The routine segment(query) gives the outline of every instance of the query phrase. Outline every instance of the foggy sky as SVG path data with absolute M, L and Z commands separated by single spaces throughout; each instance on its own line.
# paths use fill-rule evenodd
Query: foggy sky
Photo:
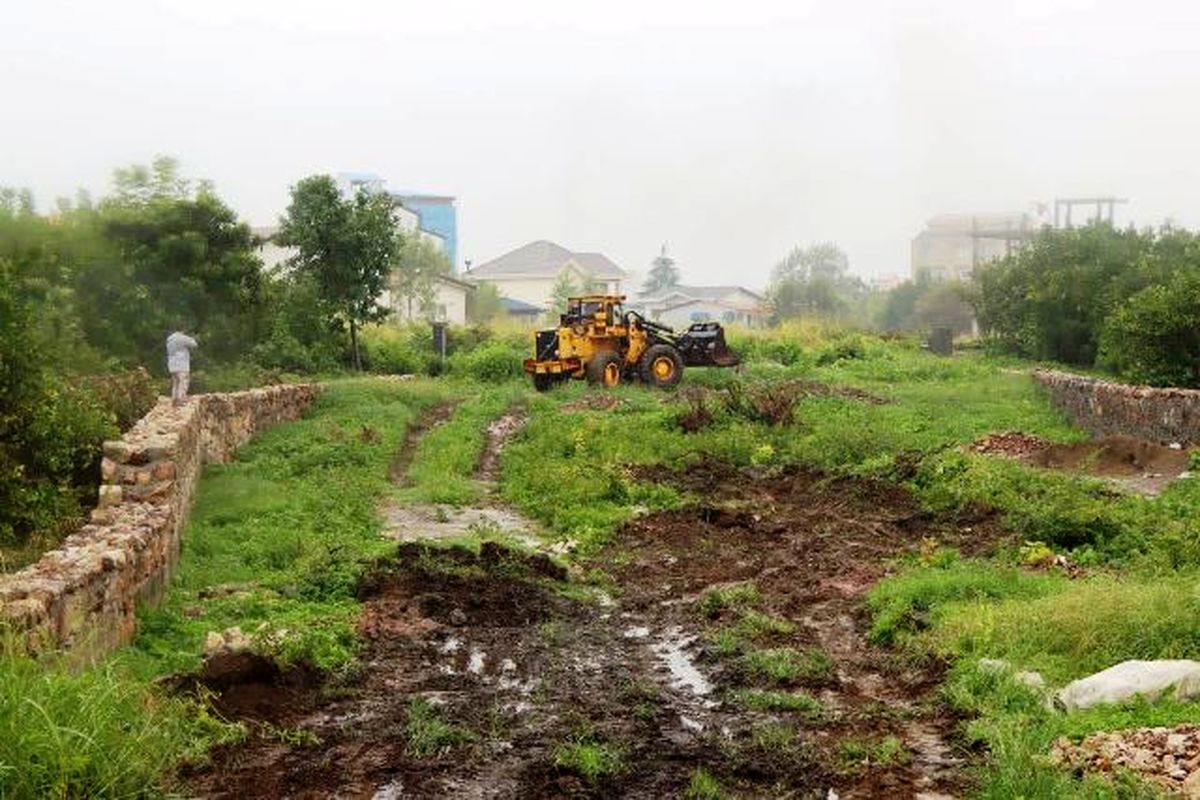
M 945 212 L 1024 210 L 1058 196 L 1111 192 L 1131 199 L 1117 222 L 1200 224 L 1200 3 L 1045 0 L 981 3 L 964 0 L 884 2 L 574 2 L 230 0 L 10 1 L 1 13 L 0 185 L 29 186 L 43 208 L 80 185 L 102 193 L 113 168 L 165 153 L 180 158 L 188 176 L 212 178 L 222 196 L 251 224 L 272 224 L 286 205 L 288 186 L 307 174 L 355 169 L 380 173 L 392 186 L 450 193 L 459 197 L 460 255 L 481 263 L 531 239 L 546 238 L 577 250 L 602 250 L 628 269 L 643 270 L 665 240 L 689 282 L 764 285 L 770 266 L 795 244 L 836 240 L 859 274 L 908 273 L 909 241 L 929 216 Z

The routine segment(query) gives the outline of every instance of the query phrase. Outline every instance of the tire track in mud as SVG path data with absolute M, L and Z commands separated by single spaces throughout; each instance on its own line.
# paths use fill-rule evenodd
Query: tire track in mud
M 706 497 L 703 506 L 643 516 L 623 527 L 612 545 L 582 566 L 607 570 L 619 590 L 615 598 L 593 591 L 593 602 L 580 601 L 579 566 L 570 575 L 544 552 L 517 550 L 486 540 L 478 551 L 430 546 L 425 539 L 445 538 L 458 517 L 403 517 L 398 553 L 371 574 L 361 589 L 364 654 L 355 673 L 324 679 L 307 670 L 283 672 L 251 656 L 249 668 L 211 683 L 223 714 L 270 723 L 243 745 L 216 752 L 213 765 L 191 775 L 191 790 L 212 797 L 492 798 L 681 796 L 694 769 L 703 767 L 741 797 L 941 797 L 958 795 L 967 784 L 948 737 L 955 721 L 934 702 L 937 671 L 898 664 L 889 652 L 867 645 L 860 609 L 863 594 L 885 572 L 885 561 L 935 535 L 968 551 L 988 544 L 995 531 L 931 521 L 898 489 L 800 472 L 768 479 L 710 463 L 683 475 L 650 469 L 635 479 L 671 482 Z M 776 636 L 764 645 L 820 647 L 837 663 L 836 678 L 805 686 L 830 709 L 830 718 L 816 723 L 791 713 L 746 711 L 729 702 L 732 689 L 764 686 L 736 660 L 719 658 L 708 635 L 731 620 L 706 621 L 695 610 L 705 588 L 736 581 L 753 581 L 762 589 L 763 610 L 798 624 L 796 633 Z M 421 756 L 412 752 L 408 736 L 410 702 L 424 697 L 445 721 L 474 733 L 472 743 Z M 620 751 L 624 768 L 591 781 L 556 763 L 557 747 L 583 735 Z M 907 763 L 847 769 L 837 763 L 838 744 L 854 737 L 900 736 L 913 755 Z M 499 454 L 524 420 L 512 410 L 491 424 L 475 476 L 492 488 L 499 476 Z M 522 525 L 531 545 L 538 541 L 529 522 L 497 502 L 492 491 L 460 527 Z M 442 405 L 424 414 L 397 457 L 401 478 L 423 433 L 448 419 L 453 410 Z M 756 738 L 764 725 L 793 725 L 798 742 L 781 749 L 762 746 Z M 279 731 L 304 731 L 302 743 Z

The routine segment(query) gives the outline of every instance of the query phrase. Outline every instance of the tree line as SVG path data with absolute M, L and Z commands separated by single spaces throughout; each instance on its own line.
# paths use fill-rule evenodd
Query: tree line
M 382 193 L 343 197 L 332 178 L 320 174 L 295 184 L 276 242 L 297 252 L 282 270 L 266 271 L 257 252 L 261 243 L 209 182 L 186 180 L 174 159 L 162 158 L 115 171 L 112 192 L 96 201 L 84 192 L 42 214 L 27 190 L 0 189 L 0 545 L 50 528 L 79 508 L 94 481 L 99 441 L 116 433 L 114 410 L 91 387 L 88 377 L 140 366 L 161 377 L 165 372 L 164 338 L 173 330 L 185 330 L 200 340 L 200 364 L 209 369 L 247 365 L 255 369 L 313 372 L 363 365 L 359 336 L 363 325 L 383 319 L 388 310 L 380 302 L 386 290 L 416 309 L 429 305 L 436 276 L 451 270 L 445 256 L 417 236 L 404 236 L 396 224 L 392 198 Z

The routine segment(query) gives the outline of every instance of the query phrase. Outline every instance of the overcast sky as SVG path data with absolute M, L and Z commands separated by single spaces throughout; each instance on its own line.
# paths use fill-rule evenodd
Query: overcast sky
M 763 284 L 771 265 L 793 245 L 833 239 L 848 252 L 853 270 L 865 275 L 908 272 L 909 241 L 928 217 L 942 212 L 1021 211 L 1056 196 L 1101 193 L 1130 197 L 1119 222 L 1200 224 L 1200 8 L 1195 0 L 1098 2 L 1081 0 L 837 2 L 684 2 L 438 0 L 377 2 L 314 0 L 11 0 L 0 14 L 0 66 L 4 75 L 0 125 L 0 184 L 31 187 L 44 208 L 79 185 L 102 193 L 113 168 L 164 153 L 180 158 L 189 176 L 211 178 L 224 198 L 252 224 L 272 224 L 286 205 L 288 186 L 309 173 L 356 170 L 376 172 L 396 187 L 451 193 L 459 198 L 460 256 L 481 263 L 531 239 L 548 238 L 575 250 L 602 250 L 626 268 L 642 270 L 665 240 L 689 282 Z

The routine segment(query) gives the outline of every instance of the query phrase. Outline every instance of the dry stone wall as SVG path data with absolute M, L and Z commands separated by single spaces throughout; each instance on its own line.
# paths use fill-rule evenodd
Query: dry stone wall
M 1058 371 L 1036 370 L 1033 376 L 1036 381 L 1048 389 L 1054 403 L 1065 411 L 1074 423 L 1095 435 L 1125 434 L 1165 444 L 1178 443 L 1184 445 L 1200 444 L 1200 390 L 1130 386 Z
M 204 463 L 225 461 L 260 429 L 300 417 L 318 395 L 319 385 L 270 386 L 237 393 L 198 395 L 178 409 L 165 397 L 121 439 L 104 443 L 98 506 L 87 524 L 29 568 L 0 578 L 0 619 L 20 632 L 32 650 L 62 648 L 86 659 L 130 640 L 135 630 L 137 603 L 157 603 L 178 561 L 182 531 Z

